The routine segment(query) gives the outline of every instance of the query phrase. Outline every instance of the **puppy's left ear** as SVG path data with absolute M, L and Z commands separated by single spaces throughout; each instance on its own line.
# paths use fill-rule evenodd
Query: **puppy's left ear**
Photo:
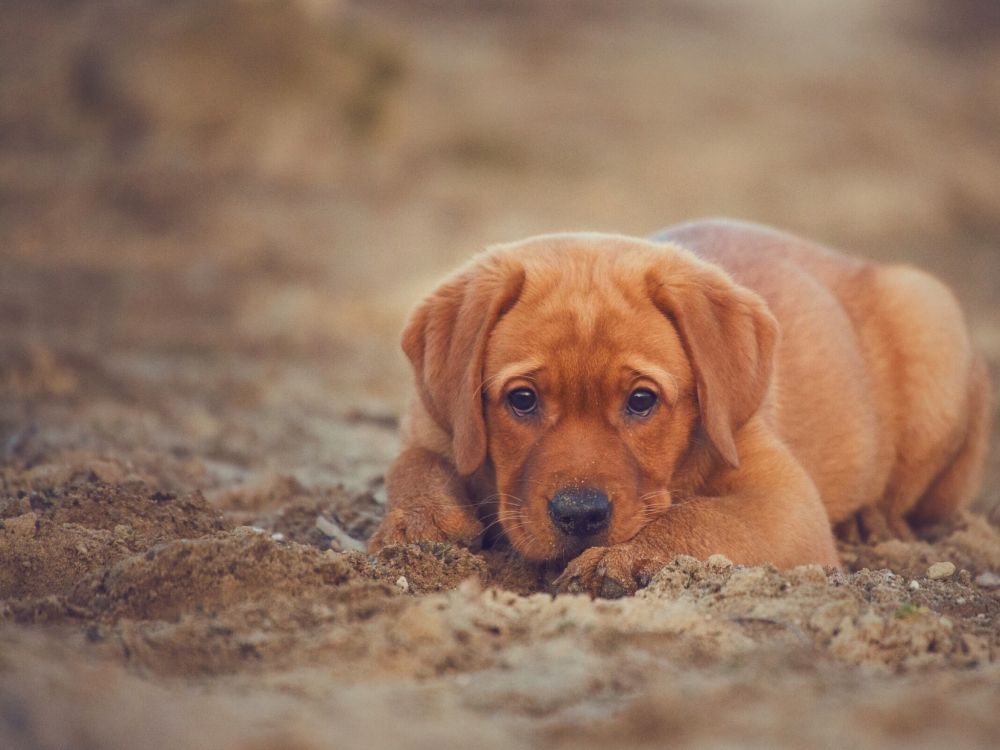
M 500 317 L 516 302 L 526 277 L 523 267 L 497 253 L 487 253 L 447 280 L 416 308 L 403 332 L 402 347 L 413 368 L 420 397 L 431 416 L 451 437 L 455 467 L 460 475 L 469 476 L 478 469 L 486 457 L 487 439 L 482 399 L 483 371 L 489 336 Z
M 720 268 L 700 260 L 687 251 L 671 248 L 670 255 L 646 274 L 647 289 L 654 303 L 676 326 L 694 371 L 702 424 L 716 451 L 730 467 L 738 467 L 739 461 L 734 435 L 761 407 L 770 385 L 779 326 L 762 297 L 746 288 L 738 285 Z

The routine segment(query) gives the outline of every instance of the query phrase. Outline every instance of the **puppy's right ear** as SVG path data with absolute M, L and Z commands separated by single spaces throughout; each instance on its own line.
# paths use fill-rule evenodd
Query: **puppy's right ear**
M 524 268 L 507 258 L 496 254 L 486 255 L 445 282 L 414 311 L 402 335 L 402 347 L 414 370 L 419 394 L 430 415 L 451 437 L 455 465 L 460 475 L 469 476 L 480 467 L 486 457 L 487 440 L 482 398 L 483 374 L 488 337 L 500 317 L 513 306 L 521 292 L 525 276 Z

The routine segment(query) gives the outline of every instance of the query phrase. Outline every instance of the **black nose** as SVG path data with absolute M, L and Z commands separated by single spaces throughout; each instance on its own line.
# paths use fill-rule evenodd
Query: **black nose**
M 555 526 L 565 534 L 573 536 L 587 536 L 598 533 L 608 525 L 611 509 L 609 498 L 601 491 L 589 488 L 559 490 L 549 502 L 549 514 Z

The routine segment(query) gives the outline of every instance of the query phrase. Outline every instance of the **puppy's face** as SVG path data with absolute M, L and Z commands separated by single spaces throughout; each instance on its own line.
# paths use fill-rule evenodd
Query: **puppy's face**
M 672 502 L 669 491 L 677 464 L 693 444 L 711 448 L 716 459 L 730 466 L 739 465 L 734 434 L 759 408 L 768 389 L 777 327 L 762 298 L 735 284 L 724 272 L 677 247 L 606 235 L 552 235 L 490 250 L 446 281 L 416 310 L 403 334 L 403 347 L 413 366 L 424 409 L 451 439 L 451 459 L 459 475 L 469 477 L 489 463 L 496 481 L 500 525 L 516 549 L 533 560 L 565 559 L 589 546 L 614 544 L 627 540 Z
M 692 369 L 677 331 L 650 300 L 641 274 L 625 273 L 616 278 L 541 273 L 539 268 L 529 277 L 520 299 L 495 326 L 487 347 L 485 367 L 485 413 L 489 454 L 496 474 L 499 520 L 513 546 L 530 560 L 566 559 L 590 546 L 615 544 L 631 538 L 644 524 L 670 504 L 669 485 L 674 466 L 687 447 L 697 416 Z

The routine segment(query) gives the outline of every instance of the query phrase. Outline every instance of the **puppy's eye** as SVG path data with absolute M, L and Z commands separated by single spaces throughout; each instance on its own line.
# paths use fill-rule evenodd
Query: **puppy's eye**
M 649 415 L 653 408 L 657 400 L 657 395 L 651 390 L 647 388 L 637 388 L 630 394 L 626 403 L 626 409 L 629 414 L 633 416 L 644 417 Z
M 537 394 L 532 389 L 525 387 L 521 387 L 510 391 L 507 395 L 507 402 L 516 415 L 522 417 L 527 416 L 535 412 L 537 408 Z

